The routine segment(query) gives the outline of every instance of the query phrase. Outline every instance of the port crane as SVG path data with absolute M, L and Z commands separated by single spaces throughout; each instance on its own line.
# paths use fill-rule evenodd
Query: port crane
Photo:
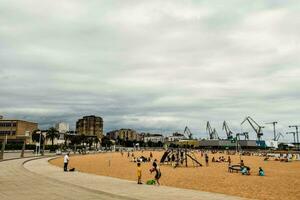
M 226 121 L 223 122 L 222 130 L 225 130 L 227 137 L 228 141 L 229 140 L 233 139 L 233 135 L 232 137 L 233 133 L 230 129 Z
M 188 139 L 192 139 L 192 135 L 193 135 L 188 127 L 186 126 L 184 130 L 184 134 L 188 136 Z
M 265 126 L 261 126 L 254 120 L 249 116 L 244 119 L 244 120 L 241 124 L 241 125 L 245 123 L 247 121 L 251 126 L 257 135 L 257 139 L 260 141 L 262 136 L 263 136 L 262 130 L 264 127 Z
M 282 133 L 278 133 L 274 139 L 274 141 L 278 141 L 280 138 L 281 136 L 283 138 L 284 137 Z
M 295 144 L 296 142 L 296 132 L 286 132 L 286 134 L 293 134 L 293 140 Z
M 210 124 L 208 120 L 207 122 L 206 131 L 208 132 L 209 138 L 209 139 L 213 140 L 214 139 L 219 139 L 218 135 L 215 128 L 213 129 L 212 129 Z
M 245 140 L 249 140 L 249 136 L 248 132 L 244 132 L 242 133 L 236 133 L 236 136 L 237 140 L 240 140 L 240 136 L 244 136 Z
M 295 128 L 296 130 L 295 135 L 296 133 L 296 144 L 298 151 L 300 149 L 299 142 L 299 137 L 298 130 L 299 126 L 297 125 L 290 125 L 289 128 Z
M 275 122 L 270 122 L 265 124 L 272 124 L 273 126 L 273 130 L 274 136 L 273 140 L 274 138 L 274 141 L 278 141 L 280 137 L 284 137 L 283 136 L 281 133 L 277 134 L 276 131 L 276 124 L 279 122 L 273 121 Z

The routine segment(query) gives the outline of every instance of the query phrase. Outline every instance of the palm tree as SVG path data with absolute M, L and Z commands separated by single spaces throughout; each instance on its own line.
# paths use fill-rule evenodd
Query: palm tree
M 46 138 L 51 140 L 52 144 L 53 147 L 54 144 L 54 139 L 58 139 L 59 137 L 59 133 L 54 127 L 50 127 L 52 128 L 49 128 L 46 134 Z

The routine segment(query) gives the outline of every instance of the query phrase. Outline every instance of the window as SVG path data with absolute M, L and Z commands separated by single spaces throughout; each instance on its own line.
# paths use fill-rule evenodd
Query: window
M 16 127 L 16 123 L 15 122 L 11 123 L 13 122 L 2 122 L 1 124 L 0 122 L 0 127 L 13 127 L 11 126 Z
M 10 131 L 0 131 L 0 136 L 9 135 L 10 133 Z

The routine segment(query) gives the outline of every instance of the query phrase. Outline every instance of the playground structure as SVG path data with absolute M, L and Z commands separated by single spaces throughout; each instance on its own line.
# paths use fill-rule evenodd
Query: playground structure
M 180 166 L 187 167 L 188 167 L 188 160 L 189 158 L 192 162 L 193 167 L 201 167 L 202 165 L 197 159 L 195 155 L 192 151 L 188 150 L 186 148 L 184 149 L 170 149 L 166 150 L 161 158 L 160 163 L 161 164 L 167 164 L 171 165 L 175 168 Z

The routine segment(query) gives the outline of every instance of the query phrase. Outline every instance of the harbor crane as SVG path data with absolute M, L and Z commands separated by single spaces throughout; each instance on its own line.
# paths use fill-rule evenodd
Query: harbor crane
M 244 136 L 245 140 L 249 140 L 249 136 L 248 132 L 244 132 L 242 133 L 236 133 L 236 136 L 237 140 L 240 140 L 240 136 Z
M 296 128 L 297 144 L 298 146 L 299 144 L 299 135 L 298 130 L 299 126 L 297 125 L 291 125 L 293 126 L 289 126 L 289 128 Z
M 188 139 L 192 139 L 192 135 L 193 135 L 188 127 L 186 125 L 184 132 L 184 134 L 188 136 Z
M 279 122 L 273 121 L 275 122 L 270 122 L 265 124 L 272 124 L 273 126 L 274 139 L 273 137 L 274 141 L 279 141 L 275 139 L 279 139 L 280 135 L 278 136 L 276 133 L 276 124 Z
M 296 132 L 286 132 L 286 134 L 293 134 L 293 140 L 295 144 L 296 142 Z
M 245 123 L 247 120 L 248 122 L 251 126 L 257 135 L 257 140 L 260 141 L 262 136 L 263 136 L 262 130 L 264 127 L 265 126 L 261 126 L 254 120 L 249 116 L 247 117 L 246 117 L 242 123 L 241 124 L 241 125 Z
M 297 125 L 290 125 L 289 128 L 295 128 L 296 130 L 296 138 L 297 140 L 296 141 L 298 149 L 299 149 L 299 135 L 298 130 L 299 126 Z
M 232 136 L 233 134 L 233 133 L 230 129 L 226 121 L 223 122 L 222 130 L 225 130 L 227 137 L 228 140 L 230 140 L 234 137 Z
M 276 136 L 276 138 L 274 138 L 274 141 L 278 141 L 280 138 L 281 136 L 283 138 L 284 137 L 282 133 L 278 133 Z
M 206 131 L 208 132 L 209 138 L 209 139 L 213 140 L 214 139 L 219 139 L 218 135 L 215 128 L 213 129 L 212 129 L 210 124 L 208 120 L 207 122 Z

